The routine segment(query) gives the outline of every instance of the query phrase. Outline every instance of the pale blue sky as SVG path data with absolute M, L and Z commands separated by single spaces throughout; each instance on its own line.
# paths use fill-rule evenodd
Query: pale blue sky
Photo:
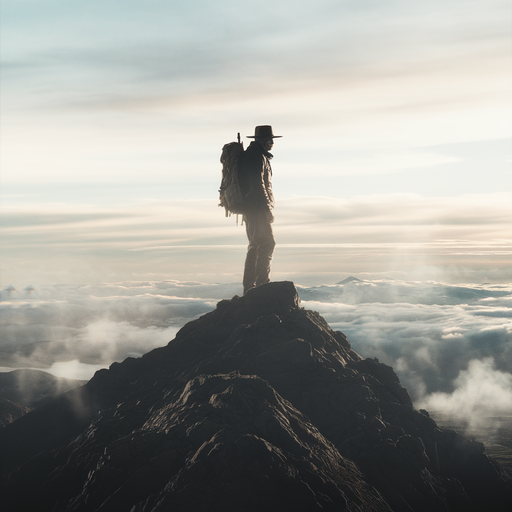
M 85 3 L 56 0 L 2 0 L 1 178 L 5 249 L 0 279 L 2 287 L 11 282 L 64 281 L 106 277 L 102 269 L 116 268 L 116 275 L 143 276 L 150 266 L 160 278 L 198 273 L 199 267 L 210 280 L 239 279 L 245 236 L 215 205 L 220 178 L 219 149 L 239 132 L 249 136 L 257 124 L 273 124 L 275 132 L 284 136 L 275 146 L 276 233 L 284 251 L 276 254 L 276 276 L 312 274 L 308 259 L 320 262 L 316 273 L 335 280 L 340 272 L 385 272 L 424 269 L 459 268 L 462 259 L 450 264 L 441 254 L 429 257 L 431 245 L 448 234 L 458 247 L 476 244 L 495 254 L 497 242 L 501 251 L 498 262 L 467 252 L 460 275 L 483 275 L 487 264 L 498 279 L 510 279 L 505 270 L 512 237 L 508 194 L 512 194 L 510 89 L 512 84 L 510 2 L 499 0 L 436 0 L 429 2 L 348 0 L 248 2 L 223 1 L 91 0 Z M 309 243 L 314 232 L 325 245 L 358 242 L 368 248 L 363 259 L 344 248 L 326 258 L 324 253 L 301 255 L 299 247 Z M 395 245 L 383 256 L 369 248 L 375 242 L 405 243 L 412 238 L 420 245 L 414 256 Z M 222 244 L 241 247 L 227 257 L 229 270 L 223 271 Z M 151 247 L 188 246 L 163 255 Z M 371 204 L 378 213 L 369 220 L 361 205 Z M 479 210 L 470 220 L 458 221 L 473 206 Z M 199 253 L 189 248 L 195 245 L 210 246 Z M 385 229 L 379 218 L 387 217 Z

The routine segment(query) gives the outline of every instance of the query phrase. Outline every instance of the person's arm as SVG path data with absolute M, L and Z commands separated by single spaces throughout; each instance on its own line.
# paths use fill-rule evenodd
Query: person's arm
M 267 193 L 264 181 L 264 167 L 265 163 L 264 156 L 260 153 L 256 151 L 251 151 L 246 153 L 244 164 L 244 178 L 246 182 L 244 187 L 247 191 L 246 199 L 250 207 L 261 209 L 268 208 L 269 210 L 272 202 Z

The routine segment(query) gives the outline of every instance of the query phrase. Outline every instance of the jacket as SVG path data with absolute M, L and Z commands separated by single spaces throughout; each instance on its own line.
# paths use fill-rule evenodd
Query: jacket
M 272 171 L 270 161 L 273 156 L 267 151 L 263 147 L 258 141 L 252 141 L 245 152 L 240 177 L 240 186 L 245 199 L 246 206 L 248 211 L 263 210 L 272 210 L 274 206 L 274 199 L 271 180 L 272 176 Z

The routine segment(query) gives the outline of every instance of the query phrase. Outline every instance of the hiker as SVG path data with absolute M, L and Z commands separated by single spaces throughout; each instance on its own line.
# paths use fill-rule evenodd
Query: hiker
M 249 243 L 245 263 L 243 281 L 244 295 L 249 289 L 269 282 L 271 262 L 275 246 L 275 241 L 272 228 L 274 200 L 271 181 L 272 173 L 270 162 L 273 156 L 270 152 L 273 146 L 273 138 L 282 137 L 273 135 L 272 127 L 268 125 L 256 126 L 254 136 L 246 136 L 254 139 L 245 151 L 240 176 L 240 186 L 245 202 L 244 220 L 246 224 L 246 231 Z

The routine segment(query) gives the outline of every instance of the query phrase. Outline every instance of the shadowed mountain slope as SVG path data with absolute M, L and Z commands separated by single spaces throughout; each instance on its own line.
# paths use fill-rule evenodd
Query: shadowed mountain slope
M 219 302 L 216 309 L 183 327 L 172 342 L 137 359 L 128 359 L 96 374 L 86 385 L 63 395 L 46 406 L 23 417 L 0 431 L 3 510 L 72 511 L 277 511 L 437 511 L 508 510 L 512 499 L 510 481 L 499 465 L 485 455 L 483 445 L 468 440 L 452 431 L 439 429 L 426 412 L 414 411 L 410 398 L 391 368 L 372 359 L 364 359 L 352 350 L 343 333 L 333 331 L 318 313 L 302 309 L 294 283 L 279 282 L 253 289 L 245 296 Z

